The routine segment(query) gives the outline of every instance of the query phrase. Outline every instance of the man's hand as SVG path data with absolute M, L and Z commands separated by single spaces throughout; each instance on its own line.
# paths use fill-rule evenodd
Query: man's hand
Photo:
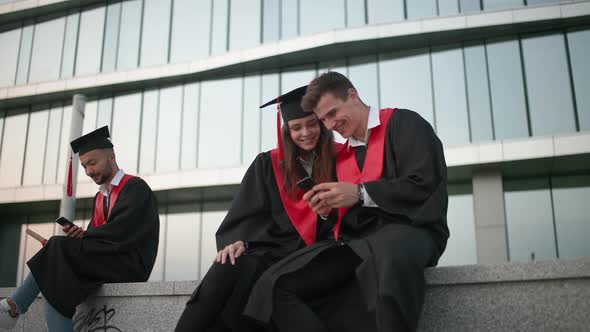
M 317 213 L 323 210 L 327 206 L 333 208 L 349 207 L 357 203 L 359 198 L 358 195 L 358 186 L 357 184 L 342 182 L 331 182 L 327 183 L 322 183 L 314 186 L 313 191 L 318 193 L 312 197 L 304 195 L 304 199 L 308 201 L 309 206 Z
M 75 225 L 71 226 L 70 225 L 66 225 L 61 227 L 66 236 L 70 237 L 81 238 L 84 236 L 84 232 L 82 228 Z
M 216 256 L 215 261 L 217 263 L 225 264 L 228 257 L 232 265 L 235 265 L 236 258 L 242 255 L 245 251 L 245 243 L 241 240 L 227 246 L 222 250 L 218 252 Z

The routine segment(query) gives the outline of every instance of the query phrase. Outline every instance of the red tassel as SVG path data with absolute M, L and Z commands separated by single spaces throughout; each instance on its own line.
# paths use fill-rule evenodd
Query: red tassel
M 68 197 L 72 197 L 73 193 L 72 174 L 72 167 L 73 155 L 71 151 L 70 158 L 68 171 L 67 184 L 67 189 L 66 187 L 67 195 Z
M 282 161 L 284 159 L 283 150 L 282 138 L 281 131 L 281 122 L 280 105 L 280 101 L 278 96 L 277 99 L 277 135 L 279 154 L 279 159 Z

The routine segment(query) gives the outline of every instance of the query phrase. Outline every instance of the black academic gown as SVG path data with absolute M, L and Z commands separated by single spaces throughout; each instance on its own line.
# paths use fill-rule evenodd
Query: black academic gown
M 442 144 L 435 134 L 430 124 L 416 113 L 408 110 L 397 109 L 389 120 L 386 131 L 382 174 L 379 180 L 365 183 L 365 189 L 380 208 L 364 207 L 359 203 L 349 209 L 343 218 L 338 238 L 349 245 L 363 260 L 357 269 L 357 280 L 362 290 L 368 309 L 376 313 L 378 331 L 392 331 L 396 325 L 387 319 L 390 312 L 397 311 L 407 329 L 416 330 L 425 294 L 424 267 L 435 265 L 445 248 L 449 234 L 446 217 L 448 203 L 446 166 Z M 292 254 L 284 260 L 276 264 L 263 275 L 255 286 L 245 310 L 245 315 L 269 324 L 272 312 L 272 290 L 279 277 L 303 267 L 322 252 L 338 244 L 332 242 L 320 242 Z
M 65 317 L 73 317 L 76 307 L 104 283 L 129 282 L 146 282 L 152 270 L 157 254 L 159 235 L 159 217 L 155 196 L 145 181 L 137 176 L 128 181 L 122 189 L 104 225 L 94 228 L 91 221 L 83 238 L 74 238 L 62 236 L 54 236 L 49 239 L 44 247 L 32 258 L 27 263 L 45 299 Z
M 248 248 L 243 255 L 249 256 L 247 260 L 239 257 L 236 266 L 239 277 L 230 295 L 224 300 L 225 304 L 220 314 L 225 325 L 235 330 L 240 330 L 241 314 L 253 285 L 264 270 L 289 254 L 305 247 L 305 243 L 293 225 L 282 203 L 273 168 L 270 151 L 259 154 L 252 163 L 246 172 L 229 210 L 216 233 L 217 250 L 221 250 L 228 245 L 240 240 L 248 243 Z M 318 221 L 317 227 L 316 238 L 330 237 L 332 229 L 329 224 Z M 199 300 L 200 284 L 187 303 Z

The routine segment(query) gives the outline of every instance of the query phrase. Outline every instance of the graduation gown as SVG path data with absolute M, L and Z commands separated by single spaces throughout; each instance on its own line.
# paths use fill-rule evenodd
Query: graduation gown
M 155 196 L 145 181 L 138 177 L 133 177 L 121 189 L 104 225 L 94 228 L 91 221 L 83 238 L 74 238 L 62 236 L 52 236 L 42 249 L 32 258 L 27 263 L 45 299 L 65 317 L 73 317 L 76 307 L 104 283 L 127 282 L 146 282 L 152 270 L 157 254 L 159 234 L 159 217 Z M 95 201 L 101 193 L 97 193 Z
M 337 231 L 339 239 L 349 245 L 363 260 L 355 272 L 369 310 L 376 312 L 378 331 L 391 331 L 393 327 L 385 318 L 393 309 L 399 312 L 406 327 L 412 330 L 416 329 L 423 302 L 425 285 L 423 270 L 425 266 L 434 266 L 444 250 L 449 233 L 446 218 L 448 200 L 446 166 L 442 145 L 429 123 L 413 111 L 398 109 L 392 114 L 385 126 L 382 171 L 378 179 L 364 183 L 366 191 L 379 208 L 363 207 L 360 202 L 349 208 L 343 216 Z M 272 312 L 272 294 L 275 282 L 281 276 L 294 271 L 306 265 L 323 251 L 337 245 L 333 242 L 320 242 L 294 253 L 268 270 L 256 284 L 245 310 L 245 314 L 261 322 L 269 323 Z M 369 139 L 369 146 L 375 143 Z M 340 152 L 345 153 L 346 147 Z

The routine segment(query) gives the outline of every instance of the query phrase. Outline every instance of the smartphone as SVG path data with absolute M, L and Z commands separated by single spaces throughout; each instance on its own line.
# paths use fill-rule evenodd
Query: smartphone
M 70 225 L 70 227 L 75 225 L 72 222 L 66 218 L 62 216 L 55 220 L 55 222 L 56 222 L 62 226 Z
M 308 176 L 301 179 L 296 183 L 298 187 L 302 189 L 305 192 L 307 192 L 312 189 L 315 185 L 315 183 L 313 179 Z

